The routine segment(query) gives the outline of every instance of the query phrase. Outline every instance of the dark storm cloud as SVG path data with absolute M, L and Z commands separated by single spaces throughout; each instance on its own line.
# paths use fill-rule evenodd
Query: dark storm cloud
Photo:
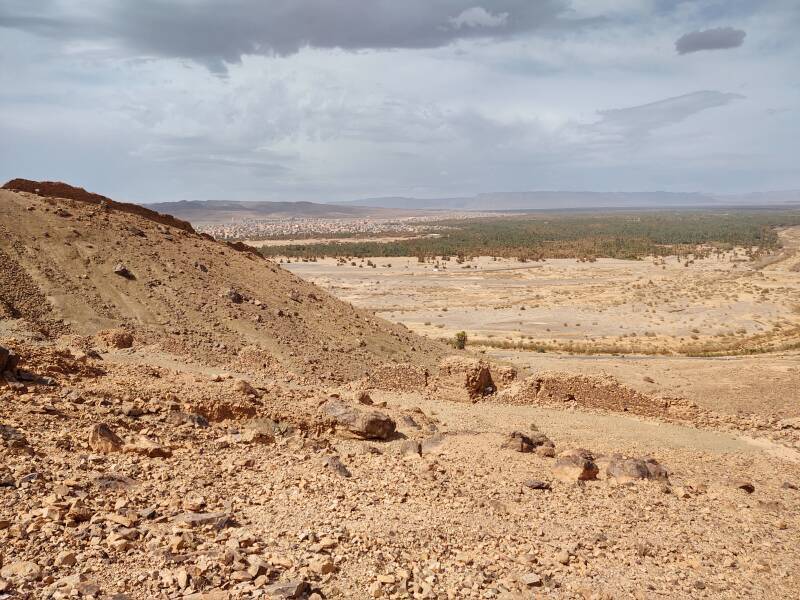
M 675 43 L 676 51 L 680 54 L 685 54 L 705 50 L 712 50 L 736 48 L 742 45 L 746 35 L 745 31 L 736 29 L 729 27 L 722 27 L 707 30 L 690 32 L 679 38 Z
M 50 37 L 71 40 L 103 40 L 116 42 L 136 51 L 159 56 L 188 58 L 210 65 L 238 62 L 244 54 L 291 54 L 305 46 L 351 49 L 427 48 L 441 46 L 462 38 L 511 35 L 555 24 L 566 9 L 564 0 L 493 0 L 482 7 L 480 0 L 234 0 L 223 2 L 215 0 L 134 0 L 75 2 L 64 0 L 4 0 L 0 9 L 0 26 L 20 29 Z

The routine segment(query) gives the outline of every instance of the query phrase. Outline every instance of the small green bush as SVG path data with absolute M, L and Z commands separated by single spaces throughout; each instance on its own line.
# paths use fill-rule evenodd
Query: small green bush
M 461 350 L 465 349 L 467 342 L 467 335 L 465 331 L 460 331 L 455 334 L 453 341 L 453 345 L 455 349 Z

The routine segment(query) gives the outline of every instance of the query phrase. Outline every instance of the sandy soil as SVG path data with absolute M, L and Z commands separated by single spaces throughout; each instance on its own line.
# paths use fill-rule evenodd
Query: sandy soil
M 485 356 L 510 362 L 529 371 L 552 370 L 591 375 L 610 374 L 628 386 L 650 395 L 685 397 L 711 410 L 726 413 L 755 413 L 775 416 L 780 418 L 800 416 L 800 355 L 796 352 L 764 355 L 707 358 L 697 357 L 629 355 L 619 356 L 597 355 L 576 355 L 493 349 L 487 349 Z
M 378 267 L 338 266 L 334 259 L 288 264 L 287 269 L 328 289 L 341 298 L 379 312 L 385 318 L 402 322 L 417 332 L 445 337 L 464 329 L 469 335 L 496 343 L 590 343 L 651 352 L 670 351 L 689 344 L 712 349 L 734 337 L 776 335 L 800 327 L 800 313 L 797 309 L 800 296 L 800 276 L 787 268 L 788 259 L 758 270 L 741 261 L 741 253 L 695 261 L 687 266 L 679 259 L 631 261 L 601 259 L 591 264 L 564 259 L 534 264 L 480 257 L 461 266 L 452 262 L 441 265 L 419 264 L 415 258 L 371 259 Z
M 322 286 L 338 296 L 430 337 L 448 338 L 463 329 L 474 346 L 483 345 L 487 355 L 511 362 L 531 371 L 554 369 L 590 374 L 609 373 L 642 392 L 687 397 L 711 409 L 726 412 L 753 412 L 787 416 L 800 415 L 800 354 L 794 349 L 800 341 L 800 256 L 800 227 L 781 231 L 784 250 L 755 264 L 745 260 L 743 250 L 688 262 L 677 257 L 636 261 L 602 259 L 590 264 L 565 259 L 531 263 L 484 257 L 465 262 L 419 263 L 416 258 L 371 258 L 376 267 L 342 265 L 333 260 L 286 263 L 285 268 Z M 768 354 L 739 355 L 743 348 L 779 350 Z

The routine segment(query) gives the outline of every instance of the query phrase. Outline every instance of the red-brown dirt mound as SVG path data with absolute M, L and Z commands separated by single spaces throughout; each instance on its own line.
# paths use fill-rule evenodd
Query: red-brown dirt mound
M 44 181 L 39 182 L 25 179 L 14 179 L 4 184 L 3 189 L 32 193 L 42 196 L 69 199 L 77 201 L 106 207 L 110 209 L 137 215 L 166 226 L 174 227 L 192 233 L 196 233 L 190 223 L 168 215 L 162 214 L 135 204 L 119 202 L 98 194 L 89 192 L 83 188 L 72 186 L 65 183 Z
M 341 383 L 368 376 L 376 366 L 391 360 L 410 362 L 423 371 L 436 364 L 447 350 L 442 346 L 340 301 L 264 258 L 203 236 L 160 224 L 135 212 L 103 209 L 95 203 L 0 189 L 0 257 L 5 268 L 0 269 L 0 314 L 29 323 L 31 329 L 49 334 L 48 323 L 61 324 L 66 332 L 91 337 L 103 331 L 122 329 L 136 342 L 99 343 L 99 349 L 154 351 L 191 358 L 203 364 L 233 371 L 262 371 L 274 377 Z M 23 322 L 12 327 L 27 327 Z

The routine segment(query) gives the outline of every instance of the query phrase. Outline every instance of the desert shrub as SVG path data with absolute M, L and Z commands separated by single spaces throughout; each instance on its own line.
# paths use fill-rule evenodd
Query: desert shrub
M 456 333 L 452 341 L 453 347 L 459 350 L 465 349 L 467 342 L 467 335 L 465 331 L 461 331 Z

